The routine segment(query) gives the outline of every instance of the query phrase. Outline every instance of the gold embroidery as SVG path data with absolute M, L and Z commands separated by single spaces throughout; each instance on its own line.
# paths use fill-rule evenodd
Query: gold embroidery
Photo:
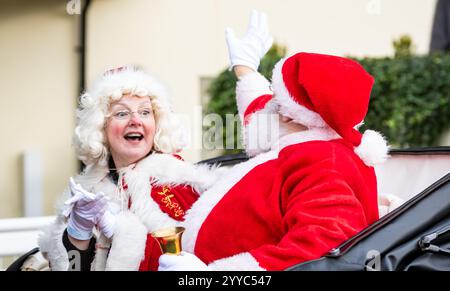
M 178 217 L 184 215 L 184 211 L 183 211 L 178 203 L 171 200 L 172 197 L 174 197 L 174 194 L 172 194 L 168 191 L 170 191 L 170 188 L 164 185 L 162 191 L 156 193 L 163 196 L 161 200 L 170 211 L 171 209 L 174 213 L 175 217 Z

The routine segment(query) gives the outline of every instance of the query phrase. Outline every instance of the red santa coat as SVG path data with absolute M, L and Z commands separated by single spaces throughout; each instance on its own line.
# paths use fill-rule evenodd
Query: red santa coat
M 187 228 L 183 244 L 214 269 L 221 270 L 283 270 L 295 264 L 317 258 L 357 233 L 378 219 L 376 180 L 373 168 L 366 166 L 342 140 L 322 141 L 314 140 L 308 141 L 300 134 L 286 137 L 290 140 L 279 153 L 272 151 L 258 156 L 236 167 L 237 174 L 227 183 L 219 182 L 203 195 L 188 213 L 185 224 Z M 304 142 L 294 143 L 296 139 Z
M 258 114 L 274 112 L 270 100 L 271 92 L 267 80 L 257 73 L 250 73 L 239 79 L 237 90 L 237 103 L 240 114 L 245 113 L 243 135 L 247 153 L 255 157 L 230 169 L 227 175 L 202 195 L 187 213 L 184 224 L 186 229 L 183 239 L 183 246 L 186 250 L 194 253 L 214 270 L 283 270 L 298 263 L 317 258 L 357 233 L 378 219 L 376 175 L 373 168 L 366 165 L 355 153 L 352 146 L 341 139 L 335 131 L 328 127 L 310 129 L 306 131 L 286 135 L 281 138 L 269 134 L 274 117 L 267 114 Z

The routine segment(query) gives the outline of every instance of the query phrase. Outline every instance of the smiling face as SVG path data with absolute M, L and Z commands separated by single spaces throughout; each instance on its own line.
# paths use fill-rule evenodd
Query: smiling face
M 155 120 L 150 99 L 147 97 L 132 96 L 129 94 L 124 96 L 118 101 L 111 103 L 110 108 L 110 115 L 107 120 L 105 131 L 111 155 L 117 168 L 125 167 L 138 161 L 144 157 L 152 150 L 155 133 Z

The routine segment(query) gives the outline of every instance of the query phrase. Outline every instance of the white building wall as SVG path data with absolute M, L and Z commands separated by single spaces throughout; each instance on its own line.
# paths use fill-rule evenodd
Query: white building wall
M 10 1 L 1 0 L 0 5 L 0 128 L 1 135 L 0 150 L 0 218 L 23 216 L 22 156 L 25 151 L 40 152 L 42 164 L 42 188 L 44 195 L 43 211 L 48 214 L 53 213 L 54 200 L 64 188 L 70 176 L 74 174 L 78 168 L 71 144 L 72 133 L 75 119 L 74 115 L 78 82 L 76 44 L 78 40 L 75 20 L 65 12 L 65 2 L 53 0 L 31 1 L 22 0 Z

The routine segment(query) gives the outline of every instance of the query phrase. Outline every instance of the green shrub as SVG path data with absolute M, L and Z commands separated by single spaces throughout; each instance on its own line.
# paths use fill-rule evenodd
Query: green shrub
M 383 133 L 392 145 L 399 147 L 430 146 L 436 146 L 443 133 L 449 129 L 450 121 L 450 53 L 440 53 L 422 56 L 414 56 L 412 41 L 408 36 L 403 36 L 393 42 L 395 51 L 395 58 L 367 58 L 358 60 L 375 79 L 375 83 L 372 92 L 368 113 L 361 131 L 367 128 L 372 128 Z

